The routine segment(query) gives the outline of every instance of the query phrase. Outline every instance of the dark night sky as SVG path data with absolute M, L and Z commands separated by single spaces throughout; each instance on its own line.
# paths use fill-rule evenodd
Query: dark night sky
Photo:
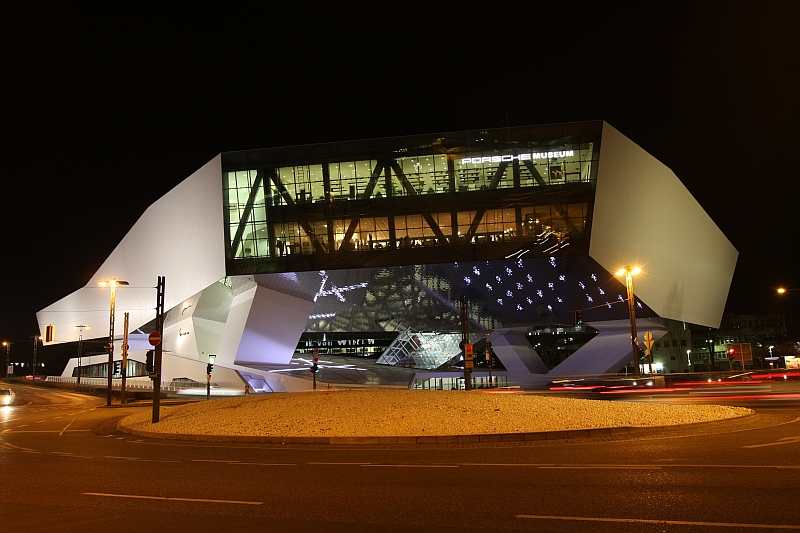
M 800 288 L 797 145 L 800 131 L 800 2 L 786 1 L 679 2 L 657 7 L 634 3 L 565 2 L 559 9 L 513 5 L 497 10 L 465 4 L 450 9 L 404 3 L 401 8 L 347 10 L 340 2 L 320 9 L 303 2 L 296 11 L 256 11 L 198 3 L 155 9 L 141 5 L 50 3 L 3 3 L 0 7 L 0 124 L 2 148 L 0 338 L 23 339 L 37 333 L 34 312 L 84 285 L 147 206 L 221 151 L 466 129 L 604 119 L 672 169 L 741 253 L 726 310 L 745 314 L 775 303 L 774 288 L 780 285 Z M 800 309 L 800 294 L 787 293 L 786 309 Z

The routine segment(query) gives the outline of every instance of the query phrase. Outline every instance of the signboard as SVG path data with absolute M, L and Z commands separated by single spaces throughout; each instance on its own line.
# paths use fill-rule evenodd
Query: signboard
M 153 347 L 158 346 L 161 342 L 162 338 L 160 332 L 156 331 L 154 331 L 149 334 L 148 340 L 149 342 Z

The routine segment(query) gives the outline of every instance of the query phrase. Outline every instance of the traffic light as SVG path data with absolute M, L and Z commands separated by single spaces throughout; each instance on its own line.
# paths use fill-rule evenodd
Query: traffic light
M 489 361 L 492 353 L 492 343 L 488 341 L 486 343 L 486 358 L 487 362 Z
M 155 371 L 154 366 L 154 350 L 148 350 L 146 353 L 146 369 L 148 373 L 151 373 Z
M 317 373 L 319 370 L 319 368 L 317 364 L 315 362 L 310 368 L 310 372 L 313 374 Z
M 574 325 L 577 326 L 581 326 L 583 323 L 582 315 L 582 311 L 580 310 L 575 310 L 574 315 Z
M 318 358 L 319 352 L 319 351 L 318 347 L 314 347 L 313 352 L 313 362 L 316 364 L 319 360 L 319 356 Z
M 729 358 L 731 361 L 735 359 L 735 349 L 731 347 L 728 351 L 729 357 Z
M 207 366 L 207 375 L 211 375 L 213 371 L 213 366 L 215 366 L 211 363 L 208 363 Z

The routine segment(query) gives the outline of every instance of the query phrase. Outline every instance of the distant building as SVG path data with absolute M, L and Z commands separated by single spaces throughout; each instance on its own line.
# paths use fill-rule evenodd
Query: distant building
M 659 317 L 714 328 L 719 325 L 738 252 L 669 169 L 604 121 L 456 132 L 223 153 L 211 160 L 146 210 L 87 285 L 37 313 L 40 328 L 55 324 L 55 343 L 77 340 L 77 325 L 89 326 L 82 335 L 100 338 L 108 332 L 108 291 L 97 288 L 97 280 L 114 277 L 131 283 L 117 291 L 117 339 L 121 343 L 123 311 L 130 313 L 131 359 L 143 363 L 147 332 L 152 326 L 156 277 L 166 276 L 165 378 L 204 383 L 207 358 L 216 354 L 215 382 L 272 391 L 309 389 L 311 359 L 315 347 L 322 358 L 319 379 L 331 386 L 394 385 L 457 388 L 461 369 L 459 298 L 467 296 L 472 337 L 478 351 L 489 340 L 495 360 L 494 375 L 505 383 L 537 388 L 558 377 L 619 371 L 633 360 L 624 283 L 612 273 L 624 266 L 640 266 L 644 272 L 634 279 L 639 336 L 650 329 L 658 340 L 668 329 L 652 319 Z M 475 374 L 478 384 L 488 373 L 484 348 Z M 98 376 L 109 371 L 101 358 L 86 362 Z M 73 359 L 64 374 L 71 375 L 77 364 Z M 683 370 L 677 354 L 671 369 Z M 585 324 L 573 324 L 578 309 Z
M 752 361 L 746 361 L 745 369 L 755 369 L 783 368 L 787 365 L 784 357 L 791 354 L 789 349 L 783 345 L 787 342 L 786 320 L 783 314 L 766 314 L 740 315 L 728 314 L 723 316 L 719 329 L 670 320 L 659 320 L 667 330 L 663 337 L 654 343 L 654 357 L 655 371 L 662 373 L 723 370 L 730 370 L 729 349 L 737 344 L 749 344 L 752 351 Z M 736 363 L 733 368 L 742 368 Z

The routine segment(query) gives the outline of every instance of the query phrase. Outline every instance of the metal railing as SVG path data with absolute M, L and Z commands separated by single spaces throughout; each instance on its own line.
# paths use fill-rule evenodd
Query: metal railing
M 126 390 L 153 390 L 153 381 L 147 377 L 141 378 L 128 378 L 126 381 Z M 81 377 L 81 386 L 107 387 L 108 382 L 107 378 L 95 378 Z M 77 385 L 77 377 L 57 376 L 48 376 L 45 381 L 50 382 Z M 186 384 L 173 382 L 168 383 L 161 381 L 161 391 L 176 391 L 191 387 Z M 122 378 L 112 379 L 112 388 L 117 390 L 121 389 Z

